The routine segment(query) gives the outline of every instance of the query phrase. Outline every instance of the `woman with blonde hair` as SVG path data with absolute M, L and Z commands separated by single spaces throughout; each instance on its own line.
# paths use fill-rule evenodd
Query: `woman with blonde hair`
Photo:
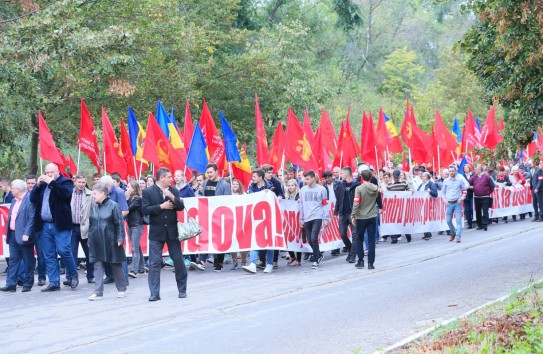
M 241 195 L 245 194 L 245 191 L 243 185 L 240 180 L 236 179 L 233 179 L 231 189 L 232 187 L 232 195 Z M 231 270 L 234 270 L 238 268 L 238 261 L 237 263 L 238 256 L 238 252 L 232 252 L 231 255 L 232 260 L 233 264 L 232 265 Z M 240 252 L 241 256 L 241 260 L 242 266 L 246 265 L 248 251 L 242 251 L 244 252 Z
M 299 193 L 300 189 L 298 184 L 295 179 L 290 179 L 286 184 L 285 200 L 289 200 L 296 201 L 299 199 Z M 289 251 L 290 260 L 286 263 L 289 265 L 298 266 L 301 266 L 302 252 L 297 252 Z

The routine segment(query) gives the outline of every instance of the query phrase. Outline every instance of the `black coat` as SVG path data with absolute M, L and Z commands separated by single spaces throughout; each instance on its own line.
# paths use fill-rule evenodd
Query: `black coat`
M 72 180 L 61 175 L 55 180 L 51 181 L 49 185 L 43 182 L 39 184 L 36 184 L 30 194 L 30 200 L 35 206 L 35 219 L 36 223 L 35 227 L 35 231 L 38 232 L 42 230 L 41 210 L 44 193 L 46 188 L 50 188 L 49 204 L 55 227 L 59 230 L 72 230 L 72 222 L 71 201 L 74 185 Z
M 133 197 L 128 200 L 129 212 L 126 218 L 129 227 L 133 227 L 142 226 L 144 222 L 143 219 L 142 200 L 141 196 L 138 195 Z
M 184 204 L 179 198 L 177 189 L 169 186 L 168 189 L 174 196 L 173 205 L 174 203 L 174 209 L 161 209 L 160 206 L 164 201 L 161 189 L 156 184 L 143 191 L 142 199 L 143 215 L 150 215 L 149 232 L 149 240 L 158 241 L 176 240 L 178 236 L 177 222 L 178 224 L 177 211 L 184 210 Z
M 88 241 L 89 251 L 89 262 L 99 262 L 119 263 L 126 261 L 126 257 L 123 245 L 118 246 L 118 242 L 124 242 L 124 222 L 121 210 L 117 203 L 106 197 L 102 204 L 93 203 L 91 207 Z

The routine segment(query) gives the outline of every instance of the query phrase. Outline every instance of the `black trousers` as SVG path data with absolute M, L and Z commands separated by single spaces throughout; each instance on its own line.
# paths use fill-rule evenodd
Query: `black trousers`
M 148 283 L 151 296 L 160 296 L 160 278 L 162 262 L 162 250 L 167 243 L 169 255 L 174 264 L 176 282 L 179 293 L 186 293 L 187 283 L 187 276 L 188 274 L 185 266 L 181 248 L 180 240 L 159 241 L 151 240 L 149 242 L 149 268 Z
M 314 220 L 308 221 L 304 223 L 304 231 L 306 239 L 309 241 L 311 248 L 312 246 L 313 253 L 312 257 L 310 261 L 312 262 L 316 262 L 320 256 L 319 242 L 319 233 L 321 229 L 322 223 L 322 219 L 316 219 Z
M 478 227 L 483 227 L 488 225 L 489 223 L 489 213 L 490 197 L 475 197 L 474 199 L 475 203 L 475 207 L 476 221 Z

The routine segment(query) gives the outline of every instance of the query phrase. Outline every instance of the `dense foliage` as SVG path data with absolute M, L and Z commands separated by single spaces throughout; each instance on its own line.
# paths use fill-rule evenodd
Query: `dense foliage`
M 462 56 L 450 48 L 470 26 L 473 19 L 460 11 L 460 4 L 412 0 L 319 0 L 298 1 L 276 0 L 165 0 L 130 1 L 96 0 L 11 0 L 0 2 L 0 175 L 19 174 L 36 168 L 36 139 L 31 136 L 36 129 L 36 111 L 41 108 L 59 147 L 76 157 L 76 142 L 79 126 L 79 98 L 84 98 L 95 121 L 99 122 L 100 106 L 105 106 L 114 126 L 118 126 L 119 117 L 126 117 L 126 108 L 129 104 L 145 126 L 149 110 L 154 112 L 158 98 L 168 107 L 173 106 L 182 126 L 185 100 L 190 100 L 194 120 L 198 118 L 203 99 L 207 99 L 214 117 L 222 110 L 240 139 L 252 146 L 254 135 L 254 94 L 258 93 L 269 140 L 278 120 L 285 120 L 287 108 L 291 106 L 300 117 L 306 106 L 314 123 L 318 122 L 322 107 L 326 107 L 337 127 L 351 104 L 351 118 L 356 131 L 360 126 L 362 109 L 377 111 L 381 105 L 398 127 L 402 122 L 406 96 L 413 102 L 421 125 L 426 128 L 433 122 L 435 107 L 439 108 L 449 126 L 456 115 L 462 119 L 468 106 L 479 116 L 484 116 L 489 107 L 478 79 L 469 72 Z

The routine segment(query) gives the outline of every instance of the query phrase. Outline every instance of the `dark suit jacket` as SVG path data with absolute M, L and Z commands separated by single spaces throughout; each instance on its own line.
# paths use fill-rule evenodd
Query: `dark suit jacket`
M 72 224 L 71 201 L 74 185 L 72 180 L 61 175 L 55 180 L 51 181 L 48 186 L 46 183 L 36 184 L 30 194 L 30 200 L 35 206 L 36 233 L 42 230 L 42 225 L 41 212 L 43 197 L 46 188 L 49 187 L 51 190 L 49 199 L 49 203 L 51 212 L 55 226 L 58 230 L 72 230 Z
M 15 198 L 12 200 L 9 213 L 7 228 L 7 238 L 6 243 L 9 243 L 11 237 L 15 237 L 17 244 L 33 244 L 36 242 L 34 229 L 35 227 L 35 208 L 34 204 L 30 202 L 30 193 L 26 193 L 20 205 L 15 223 L 15 230 L 11 231 L 9 226 L 11 222 L 13 208 L 16 202 Z M 29 236 L 29 240 L 26 242 L 21 241 L 23 235 Z
M 143 190 L 142 201 L 143 215 L 150 215 L 149 240 L 160 241 L 174 240 L 178 238 L 177 221 L 178 223 L 177 212 L 184 209 L 184 204 L 180 199 L 176 188 L 168 187 L 169 191 L 174 195 L 174 209 L 161 209 L 160 206 L 164 201 L 160 187 L 154 185 Z

